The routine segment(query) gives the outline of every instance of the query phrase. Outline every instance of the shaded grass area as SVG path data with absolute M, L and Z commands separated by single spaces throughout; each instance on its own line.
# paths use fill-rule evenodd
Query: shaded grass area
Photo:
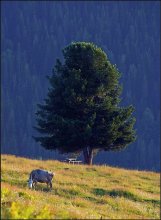
M 123 198 L 128 199 L 133 201 L 144 202 L 142 201 L 149 202 L 155 204 L 160 204 L 160 200 L 158 199 L 146 199 L 135 194 L 127 190 L 120 190 L 122 189 L 115 190 L 117 189 L 110 190 L 106 190 L 99 188 L 95 188 L 94 190 L 93 188 L 93 193 L 98 196 L 103 196 L 107 195 L 113 197 L 125 197 Z
M 159 174 L 151 172 L 146 172 L 121 169 L 105 166 L 98 166 L 72 165 L 63 163 L 56 161 L 41 161 L 5 155 L 2 155 L 2 181 L 1 201 L 2 217 L 9 219 L 37 219 L 35 218 L 44 219 L 101 219 L 160 219 L 160 197 Z M 36 190 L 29 190 L 27 186 L 28 177 L 31 170 L 36 168 L 40 168 L 48 170 L 53 170 L 56 174 L 53 180 L 53 189 L 51 190 L 44 184 L 39 183 Z

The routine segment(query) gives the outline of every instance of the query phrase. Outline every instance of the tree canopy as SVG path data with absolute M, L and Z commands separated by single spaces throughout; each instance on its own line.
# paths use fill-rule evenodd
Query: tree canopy
M 136 138 L 134 127 L 135 119 L 132 115 L 134 109 L 132 105 L 125 107 L 119 106 L 120 101 L 121 87 L 119 84 L 119 80 L 120 74 L 116 66 L 111 64 L 107 56 L 103 50 L 92 43 L 82 42 L 74 42 L 63 49 L 64 63 L 62 63 L 58 58 L 51 77 L 48 77 L 50 83 L 50 87 L 44 104 L 38 104 L 37 119 L 37 126 L 35 127 L 42 135 L 39 137 L 34 137 L 36 141 L 40 142 L 43 147 L 50 150 L 57 150 L 62 153 L 77 152 L 83 152 L 85 161 L 88 165 L 92 163 L 93 152 L 95 149 L 109 151 L 124 149 L 127 145 L 133 142 Z

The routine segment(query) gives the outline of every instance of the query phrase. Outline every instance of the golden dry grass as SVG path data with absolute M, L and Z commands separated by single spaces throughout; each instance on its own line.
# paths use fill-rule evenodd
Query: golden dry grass
M 34 160 L 8 155 L 2 155 L 1 158 L 2 169 L 1 178 L 1 184 L 2 188 L 1 193 L 1 198 L 2 218 L 13 219 L 86 219 L 160 219 L 160 176 L 158 173 L 133 170 L 120 169 L 107 166 L 101 166 L 71 165 L 57 161 L 45 160 L 47 161 Z M 53 189 L 49 192 L 45 184 L 38 184 L 38 190 L 30 190 L 27 186 L 27 182 L 29 174 L 32 170 L 38 168 L 54 171 L 56 174 L 53 183 Z

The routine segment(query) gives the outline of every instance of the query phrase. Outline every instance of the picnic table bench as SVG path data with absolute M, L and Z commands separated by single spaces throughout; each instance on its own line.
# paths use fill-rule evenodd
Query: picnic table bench
M 66 162 L 74 164 L 79 164 L 83 162 L 78 160 L 75 158 L 67 158 L 62 162 Z

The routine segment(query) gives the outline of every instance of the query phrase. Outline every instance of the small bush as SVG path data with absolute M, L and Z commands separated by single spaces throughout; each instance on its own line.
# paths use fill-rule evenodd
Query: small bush
M 10 206 L 11 207 L 3 207 L 2 215 L 2 219 L 5 215 L 5 219 L 51 219 L 52 217 L 51 213 L 50 212 L 47 208 L 45 205 L 45 207 L 40 210 L 42 211 L 37 212 L 36 208 L 34 208 L 30 206 L 23 205 L 19 203 L 15 202 L 12 202 Z
M 1 198 L 2 200 L 6 198 L 8 195 L 9 197 L 10 191 L 7 189 L 9 188 L 2 188 L 1 191 Z

